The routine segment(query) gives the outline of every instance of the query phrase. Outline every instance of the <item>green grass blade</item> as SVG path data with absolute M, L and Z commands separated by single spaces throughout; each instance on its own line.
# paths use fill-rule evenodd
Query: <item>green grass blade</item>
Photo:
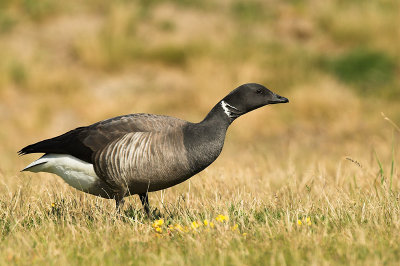
M 384 171 L 382 165 L 375 150 L 374 149 L 374 154 L 378 164 L 379 168 L 379 174 L 381 178 L 381 185 L 383 185 L 384 180 L 385 182 Z

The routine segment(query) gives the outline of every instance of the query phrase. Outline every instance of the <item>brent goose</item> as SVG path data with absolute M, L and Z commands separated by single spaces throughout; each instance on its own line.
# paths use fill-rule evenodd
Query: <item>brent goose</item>
M 77 128 L 59 136 L 41 141 L 26 147 L 17 152 L 21 155 L 33 153 L 45 153 L 42 157 L 27 166 L 21 171 L 40 172 L 47 172 L 57 174 L 73 187 L 84 192 L 110 199 L 115 199 L 118 211 L 122 205 L 124 197 L 138 194 L 147 214 L 149 213 L 148 192 L 160 190 L 179 184 L 206 168 L 218 157 L 222 150 L 227 129 L 236 118 L 248 112 L 269 104 L 288 103 L 288 99 L 278 95 L 261 85 L 253 83 L 249 83 L 238 87 L 216 104 L 201 123 L 193 123 L 173 117 L 140 113 L 121 116 L 101 121 L 89 126 Z

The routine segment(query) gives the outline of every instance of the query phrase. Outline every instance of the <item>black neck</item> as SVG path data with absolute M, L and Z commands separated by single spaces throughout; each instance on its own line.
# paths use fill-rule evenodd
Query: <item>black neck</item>
M 215 126 L 228 128 L 227 127 L 232 123 L 233 120 L 229 117 L 227 115 L 224 111 L 221 105 L 221 102 L 218 102 L 207 115 L 202 122 L 199 123 L 204 124 L 214 124 Z
M 219 155 L 222 149 L 227 129 L 234 119 L 228 116 L 219 102 L 218 104 L 213 107 L 204 120 L 199 123 L 189 123 L 183 128 L 184 140 L 184 145 L 188 153 L 188 159 L 191 170 L 195 173 L 199 172 L 213 162 Z
M 202 124 L 210 124 L 216 127 L 217 128 L 223 128 L 226 130 L 233 121 L 241 115 L 244 113 L 242 112 L 233 106 L 228 104 L 226 101 L 222 100 L 221 101 L 217 103 L 207 115 L 203 121 L 199 123 Z

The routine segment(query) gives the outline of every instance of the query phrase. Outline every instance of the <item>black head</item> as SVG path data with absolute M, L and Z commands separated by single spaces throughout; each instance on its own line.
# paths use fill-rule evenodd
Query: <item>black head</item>
M 234 90 L 223 99 L 225 103 L 239 110 L 243 113 L 246 113 L 266 105 L 273 104 L 286 103 L 290 101 L 286 98 L 281 96 L 274 93 L 265 87 L 259 84 L 253 83 L 248 83 L 240 86 Z

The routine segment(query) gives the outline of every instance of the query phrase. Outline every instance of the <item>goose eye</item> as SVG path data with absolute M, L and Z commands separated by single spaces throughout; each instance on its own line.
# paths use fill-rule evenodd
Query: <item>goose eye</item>
M 257 89 L 256 93 L 259 94 L 263 94 L 263 93 L 262 89 Z

